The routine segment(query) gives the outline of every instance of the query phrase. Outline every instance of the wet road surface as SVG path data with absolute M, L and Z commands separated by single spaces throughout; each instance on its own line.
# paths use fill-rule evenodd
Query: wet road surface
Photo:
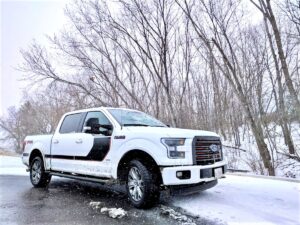
M 8 176 L 4 175 L 0 177 L 0 224 L 113 224 L 150 224 L 182 224 L 183 222 L 175 219 L 167 215 L 163 215 L 162 210 L 160 205 L 146 210 L 140 210 L 133 207 L 127 202 L 127 198 L 122 187 L 118 186 L 110 187 L 104 185 L 61 178 L 57 178 L 53 177 L 48 187 L 44 189 L 33 188 L 27 176 Z M 100 212 L 101 207 L 115 208 L 122 208 L 127 211 L 127 216 L 119 219 L 114 219 Z M 217 222 L 185 215 L 193 222 L 189 224 L 202 224 L 213 225 Z M 99 209 L 89 206 L 90 202 L 96 202 L 102 202 Z M 161 204 L 169 205 L 162 200 Z M 176 208 L 172 208 L 176 210 L 181 210 Z

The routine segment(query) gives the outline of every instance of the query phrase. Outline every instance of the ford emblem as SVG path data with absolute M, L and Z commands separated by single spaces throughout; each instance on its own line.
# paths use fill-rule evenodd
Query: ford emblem
M 218 146 L 214 144 L 210 145 L 209 147 L 212 152 L 216 152 L 219 151 L 219 146 Z

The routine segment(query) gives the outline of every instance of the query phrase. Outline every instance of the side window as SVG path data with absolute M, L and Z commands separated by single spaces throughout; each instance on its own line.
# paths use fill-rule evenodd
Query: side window
M 78 114 L 71 114 L 66 116 L 63 121 L 59 131 L 61 133 L 72 133 L 77 132 L 78 127 L 80 122 L 81 117 L 81 113 L 76 113 Z
M 89 127 L 92 125 L 90 124 L 96 123 L 101 125 L 99 128 L 99 133 L 104 135 L 106 136 L 110 136 L 112 133 L 112 125 L 111 123 L 103 113 L 98 111 L 99 112 L 88 112 L 88 113 L 85 119 L 84 123 L 84 127 Z

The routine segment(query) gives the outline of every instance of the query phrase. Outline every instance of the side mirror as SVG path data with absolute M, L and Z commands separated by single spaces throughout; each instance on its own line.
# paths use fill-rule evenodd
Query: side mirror
M 108 130 L 112 130 L 114 128 L 112 127 L 114 126 L 110 125 L 106 124 L 108 125 L 98 125 L 102 128 L 104 128 Z
M 87 133 L 98 134 L 100 133 L 99 128 L 101 127 L 100 124 L 91 124 L 91 126 L 87 126 L 83 127 L 83 132 Z
M 92 124 L 91 129 L 92 133 L 93 131 L 97 132 L 98 131 L 99 133 L 99 128 L 102 126 L 99 124 Z
M 108 124 L 99 124 L 99 119 L 97 118 L 89 118 L 86 122 L 84 127 L 83 128 L 83 132 L 88 133 L 95 134 L 99 134 L 108 135 L 112 133 L 113 126 Z M 103 128 L 107 130 L 100 130 L 100 128 Z
M 97 133 L 95 134 L 99 133 L 99 127 L 100 127 L 99 123 L 99 119 L 97 118 L 89 118 L 86 122 L 84 127 L 83 128 L 83 132 L 88 133 Z
M 90 131 L 91 131 L 91 127 L 90 126 L 87 126 L 83 127 L 83 132 L 86 133 Z

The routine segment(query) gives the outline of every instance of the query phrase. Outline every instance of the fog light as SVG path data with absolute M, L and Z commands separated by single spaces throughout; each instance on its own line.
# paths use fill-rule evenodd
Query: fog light
M 176 173 L 176 176 L 179 177 L 177 178 L 182 177 L 183 173 L 180 171 Z
M 191 177 L 191 172 L 188 170 L 184 171 L 177 171 L 176 173 L 176 177 L 179 179 L 190 179 Z

